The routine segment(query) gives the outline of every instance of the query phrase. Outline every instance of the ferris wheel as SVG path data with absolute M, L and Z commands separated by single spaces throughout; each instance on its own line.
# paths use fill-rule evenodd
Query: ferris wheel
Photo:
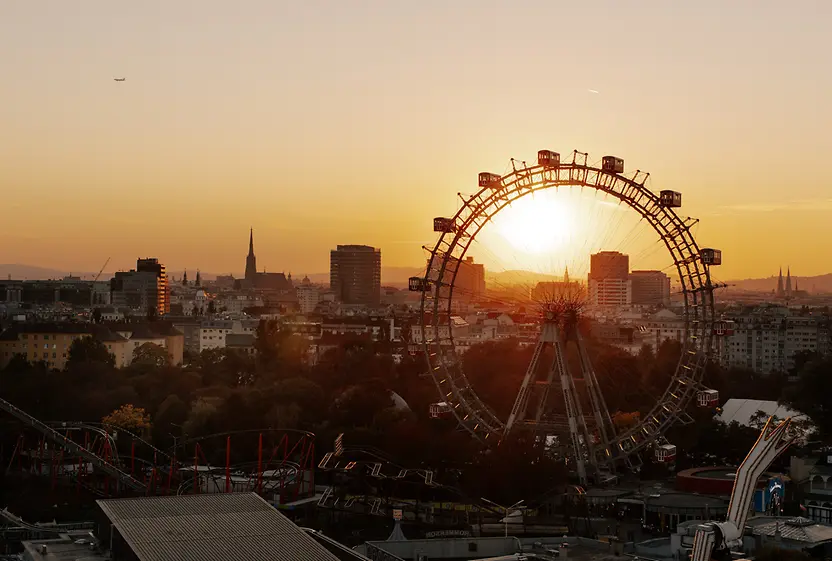
M 659 461 L 673 461 L 676 448 L 663 437 L 667 429 L 676 422 L 693 422 L 686 410 L 694 400 L 701 407 L 712 407 L 718 403 L 718 393 L 701 385 L 704 369 L 715 348 L 715 336 L 721 330 L 715 318 L 710 267 L 722 264 L 721 250 L 699 247 L 691 230 L 697 219 L 679 217 L 675 209 L 681 207 L 681 194 L 667 189 L 654 194 L 645 184 L 649 174 L 639 171 L 625 175 L 623 159 L 605 155 L 599 164 L 591 164 L 586 153 L 574 151 L 570 161 L 562 161 L 558 152 L 539 150 L 536 166 L 512 160 L 512 169 L 504 175 L 485 172 L 478 174 L 478 192 L 462 198 L 462 205 L 454 216 L 434 218 L 434 230 L 440 237 L 431 249 L 425 276 L 410 278 L 409 289 L 421 293 L 421 341 L 429 370 L 438 391 L 441 405 L 467 432 L 486 445 L 495 445 L 517 432 L 532 431 L 537 436 L 557 433 L 545 412 L 551 400 L 560 399 L 566 420 L 562 444 L 582 483 L 612 471 L 620 464 L 636 466 L 639 453 L 652 446 Z M 575 321 L 564 321 L 564 309 L 545 312 L 533 356 L 508 419 L 501 418 L 478 395 L 462 368 L 462 351 L 455 340 L 453 323 L 458 312 L 460 290 L 456 287 L 467 253 L 479 234 L 499 213 L 523 197 L 543 190 L 577 186 L 605 194 L 638 214 L 658 236 L 678 275 L 684 327 L 679 337 L 683 352 L 668 386 L 649 413 L 628 428 L 620 429 L 614 424 L 597 381 L 590 357 Z M 579 367 L 571 370 L 565 355 L 568 343 L 577 346 Z M 538 364 L 547 346 L 554 357 L 542 376 Z

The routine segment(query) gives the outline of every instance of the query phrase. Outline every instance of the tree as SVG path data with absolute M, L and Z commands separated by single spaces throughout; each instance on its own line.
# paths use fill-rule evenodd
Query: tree
M 832 377 L 828 374 L 832 366 L 832 358 L 815 358 L 807 362 L 798 374 L 797 382 L 786 390 L 781 401 L 786 405 L 807 415 L 811 420 L 822 437 L 832 436 L 832 404 L 823 396 L 829 396 L 832 391 Z
M 201 397 L 194 401 L 192 405 L 186 421 L 183 425 L 183 434 L 193 437 L 203 434 L 211 419 L 219 411 L 219 406 L 222 402 L 221 398 Z
M 170 356 L 165 348 L 154 343 L 149 342 L 141 345 L 133 350 L 132 364 L 150 367 L 160 368 L 170 364 Z
M 170 394 L 159 406 L 155 415 L 155 420 L 153 424 L 153 442 L 157 444 L 170 441 L 170 433 L 178 433 L 179 429 L 173 427 L 182 425 L 186 420 L 188 416 L 188 407 L 178 395 L 174 394 Z
M 89 365 L 91 363 L 101 363 L 112 367 L 115 366 L 115 357 L 100 340 L 87 336 L 73 340 L 68 352 L 68 358 L 66 364 L 67 369 L 79 366 Z
M 121 428 L 133 432 L 140 433 L 151 428 L 150 417 L 144 409 L 139 407 L 135 407 L 131 404 L 125 404 L 102 419 L 103 424 Z

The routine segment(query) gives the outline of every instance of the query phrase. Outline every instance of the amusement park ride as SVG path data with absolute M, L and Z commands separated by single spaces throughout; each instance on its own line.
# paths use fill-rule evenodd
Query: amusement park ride
M 718 406 L 719 392 L 701 385 L 705 367 L 716 349 L 716 338 L 730 333 L 730 323 L 716 320 L 710 267 L 722 264 L 721 250 L 699 247 L 690 229 L 698 220 L 680 217 L 676 211 L 682 205 L 681 193 L 664 189 L 657 194 L 644 186 L 649 174 L 639 171 L 625 175 L 623 159 L 605 155 L 598 166 L 588 163 L 588 154 L 574 151 L 570 161 L 563 161 L 559 153 L 540 149 L 536 166 L 512 160 L 512 171 L 503 176 L 487 172 L 478 174 L 479 191 L 468 197 L 461 195 L 462 205 L 453 217 L 435 217 L 433 225 L 440 238 L 432 248 L 424 248 L 431 254 L 424 277 L 411 277 L 408 289 L 421 293 L 421 318 L 424 354 L 441 400 L 431 408 L 431 416 L 454 416 L 459 426 L 485 445 L 496 445 L 522 430 L 533 433 L 536 441 L 570 443 L 565 452 L 581 484 L 604 481 L 620 466 L 638 468 L 642 451 L 652 448 L 656 462 L 674 462 L 677 449 L 663 437 L 668 428 L 676 422 L 689 423 L 693 420 L 685 410 L 691 402 L 708 409 Z M 455 344 L 451 321 L 458 308 L 454 298 L 462 292 L 455 284 L 467 252 L 479 233 L 498 213 L 522 197 L 547 189 L 571 186 L 592 189 L 616 199 L 633 209 L 658 235 L 671 256 L 681 287 L 685 326 L 682 339 L 682 355 L 666 391 L 637 425 L 617 431 L 598 386 L 595 372 L 576 324 L 581 305 L 575 298 L 566 298 L 545 309 L 538 343 L 508 419 L 502 421 L 477 394 L 463 371 L 461 356 Z M 564 354 L 568 341 L 578 348 L 580 377 L 571 372 Z M 554 356 L 544 379 L 536 374 L 545 347 L 554 348 Z M 553 402 L 558 393 L 567 419 L 555 421 Z M 585 416 L 584 405 L 591 409 Z
M 37 434 L 34 447 L 21 433 L 14 448 L 10 467 L 16 463 L 19 469 L 30 474 L 51 477 L 53 489 L 58 479 L 71 479 L 79 488 L 100 496 L 147 495 L 253 491 L 280 502 L 314 495 L 314 434 L 303 431 L 281 430 L 239 431 L 186 440 L 170 453 L 160 450 L 139 436 L 121 428 L 92 423 L 68 422 L 44 423 L 5 400 L 0 399 L 0 410 L 8 413 Z M 256 449 L 256 460 L 232 463 L 232 435 L 235 439 L 235 456 L 255 456 L 251 449 Z
M 773 419 L 769 418 L 761 432 L 760 436 L 737 471 L 736 477 L 725 522 L 709 522 L 700 526 L 696 533 L 690 560 L 695 561 L 727 561 L 733 558 L 730 550 L 741 548 L 744 531 L 757 481 L 779 454 L 786 449 L 793 440 L 789 432 L 790 419 L 784 420 L 773 427 Z

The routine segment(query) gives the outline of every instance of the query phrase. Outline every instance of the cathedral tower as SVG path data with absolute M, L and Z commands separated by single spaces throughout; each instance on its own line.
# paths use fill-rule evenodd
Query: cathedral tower
M 784 289 L 784 285 L 782 272 L 782 268 L 781 266 L 779 273 L 778 281 L 775 296 L 778 298 L 783 298 L 785 295 Z
M 250 236 L 249 251 L 246 258 L 245 279 L 248 283 L 254 284 L 257 275 L 256 260 L 253 245 L 253 229 L 250 229 Z

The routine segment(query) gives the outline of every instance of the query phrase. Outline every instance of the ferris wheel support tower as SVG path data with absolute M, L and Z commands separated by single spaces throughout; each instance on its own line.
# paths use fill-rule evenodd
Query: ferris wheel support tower
M 545 311 L 543 325 L 533 356 L 502 434 L 503 440 L 524 427 L 531 429 L 537 437 L 545 438 L 558 431 L 548 421 L 551 415 L 552 387 L 557 383 L 561 389 L 570 441 L 577 474 L 581 483 L 586 484 L 588 479 L 587 464 L 592 475 L 599 476 L 602 467 L 612 462 L 615 452 L 605 445 L 615 434 L 615 428 L 608 410 L 582 337 L 577 328 L 577 302 L 562 301 L 550 307 L 560 309 L 556 312 L 551 309 Z M 579 352 L 581 377 L 576 379 L 568 367 L 565 351 L 568 341 L 573 341 Z M 590 420 L 594 422 L 594 426 L 588 424 L 581 403 L 576 382 L 584 384 L 592 410 Z M 539 379 L 541 357 L 547 347 L 552 347 L 554 355 L 545 379 Z M 530 403 L 535 409 L 534 421 L 527 419 Z

